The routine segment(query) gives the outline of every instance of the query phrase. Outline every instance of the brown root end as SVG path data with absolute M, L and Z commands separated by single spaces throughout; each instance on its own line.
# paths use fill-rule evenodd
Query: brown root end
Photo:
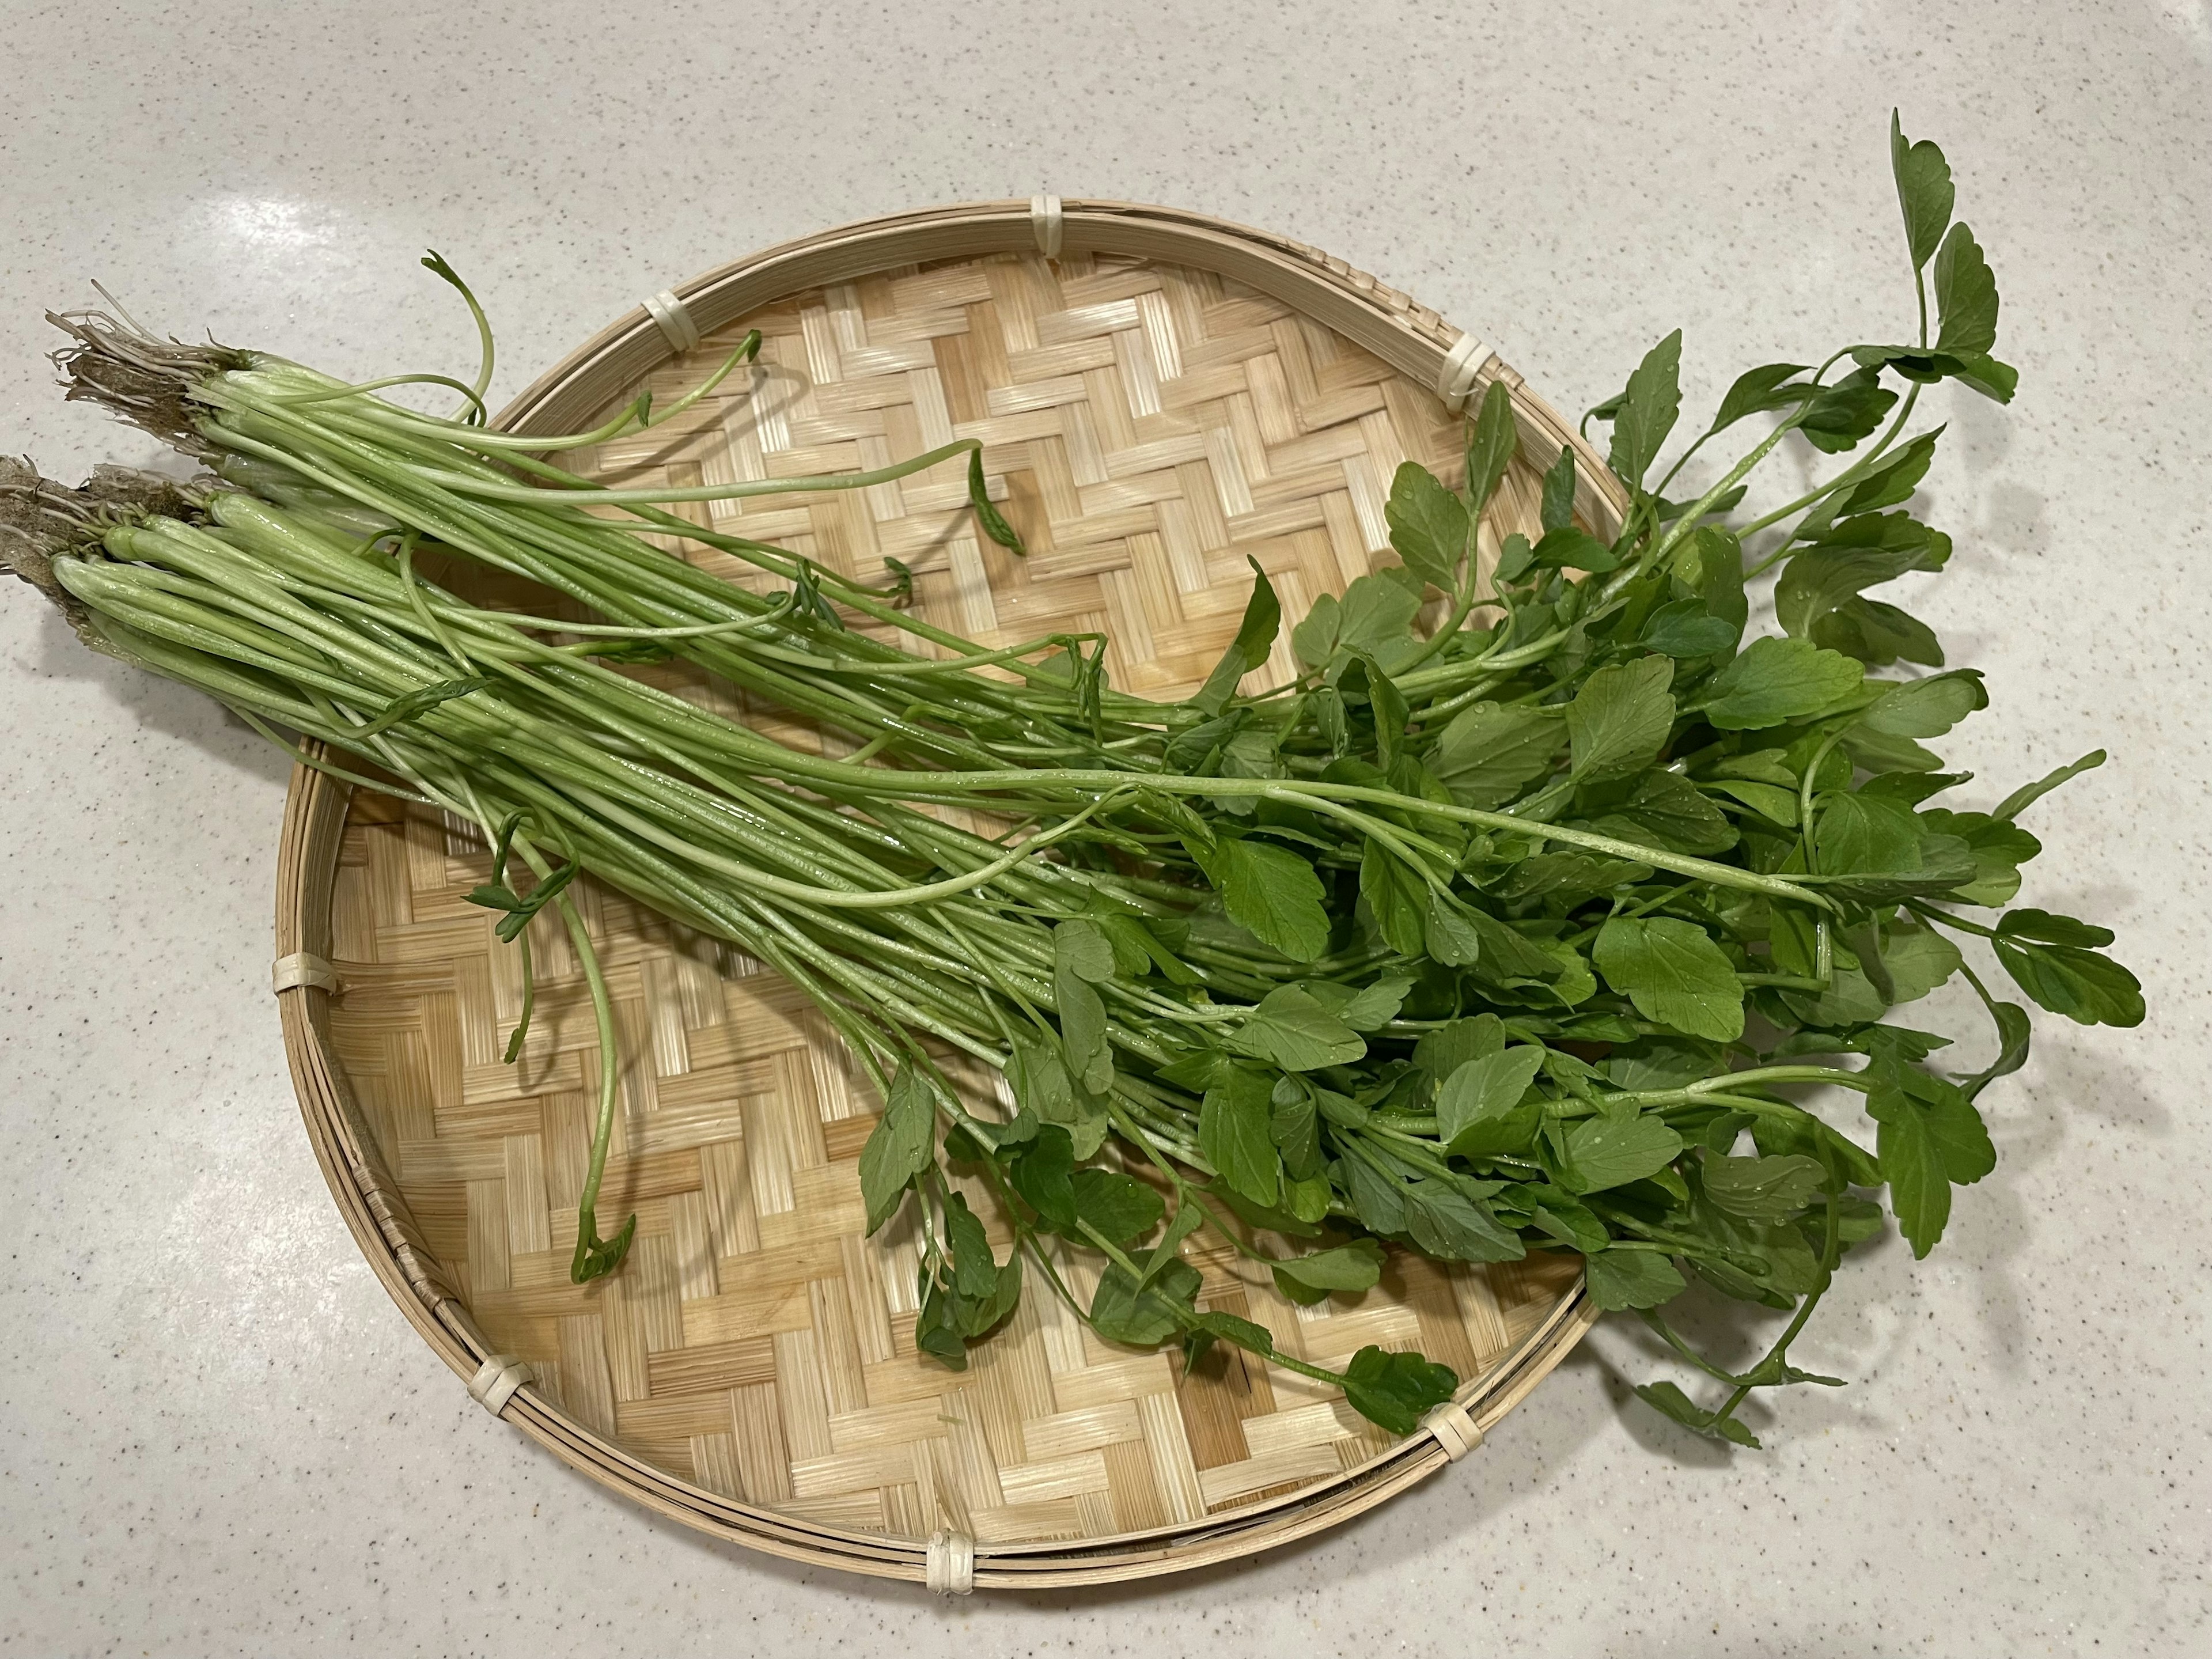
M 203 381 L 225 370 L 246 366 L 248 354 L 216 344 L 194 345 L 153 336 L 129 319 L 100 310 L 47 314 L 47 319 L 75 342 L 53 354 L 52 360 L 63 376 L 69 401 L 91 401 L 185 453 L 206 459 L 213 453 L 195 429 L 203 407 L 192 394 Z
M 41 477 L 28 459 L 0 455 L 0 571 L 10 571 L 52 601 L 86 643 L 103 651 L 111 649 L 84 605 L 64 586 L 53 568 L 56 558 L 94 551 L 110 526 L 161 515 L 191 523 L 205 518 L 200 498 L 194 488 L 161 475 L 103 464 L 82 487 L 72 489 Z

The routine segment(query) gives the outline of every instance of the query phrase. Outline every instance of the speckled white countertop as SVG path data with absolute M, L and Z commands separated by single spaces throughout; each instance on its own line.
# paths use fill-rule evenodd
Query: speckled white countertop
M 2206 1298 L 2208 762 L 2206 434 L 2212 431 L 2212 17 L 2203 1 L 1588 4 L 828 4 L 0 5 L 0 444 L 70 478 L 100 459 L 151 459 L 151 443 L 58 401 L 38 313 L 106 283 L 146 318 L 368 374 L 470 358 L 465 318 L 413 260 L 429 244 L 464 265 L 497 315 L 507 392 L 650 290 L 763 244 L 913 204 L 1051 191 L 1188 204 L 1328 247 L 1490 337 L 1563 408 L 1608 394 L 1651 339 L 1680 324 L 1693 406 L 1743 364 L 1796 355 L 1897 315 L 1897 234 L 1883 144 L 1889 106 L 1947 147 L 2000 277 L 2021 397 L 2009 412 L 1961 396 L 1931 494 L 1960 551 L 1924 607 L 1994 696 L 1961 745 L 2001 790 L 2100 743 L 2113 763 L 2038 809 L 2034 901 L 2110 921 L 2153 1009 L 2137 1034 L 2046 1028 L 2029 1070 L 1990 1095 L 2002 1161 L 1921 1270 L 1893 1244 L 1844 1279 L 1811 1358 L 1858 1379 L 1844 1392 L 1788 1399 L 1767 1454 L 1723 1456 L 1626 1400 L 1652 1362 L 1625 1334 L 1601 1331 L 1467 1464 L 1344 1530 L 1232 1570 L 1109 1592 L 937 1604 L 918 1590 L 808 1571 L 704 1540 L 606 1496 L 471 1405 L 370 1277 L 323 1188 L 296 1115 L 266 981 L 282 765 L 199 698 L 88 656 L 26 592 L 0 601 L 0 1653 L 215 1654 L 999 1654 L 2176 1655 L 2208 1650 Z

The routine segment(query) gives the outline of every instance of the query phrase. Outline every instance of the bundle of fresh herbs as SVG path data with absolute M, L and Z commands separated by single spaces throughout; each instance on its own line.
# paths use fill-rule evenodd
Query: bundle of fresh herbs
M 1182 1241 L 1212 1226 L 1301 1302 L 1374 1285 L 1388 1241 L 1455 1261 L 1578 1251 L 1598 1305 L 1632 1312 L 1723 1390 L 1710 1407 L 1663 1382 L 1639 1392 L 1698 1431 L 1756 1445 L 1739 1412 L 1753 1390 L 1810 1381 L 1790 1350 L 1848 1250 L 1883 1228 L 1877 1193 L 1919 1256 L 1995 1157 L 1976 1099 L 2027 1056 L 2030 1017 L 1966 962 L 1960 941 L 1982 940 L 2030 1001 L 2081 1023 L 2136 1024 L 2141 994 L 2099 927 L 2010 903 L 2039 843 L 2019 817 L 2095 753 L 1978 812 L 1929 805 L 1965 781 L 1926 746 L 1986 702 L 1923 623 L 1868 590 L 1945 565 L 1952 544 L 1909 510 L 1940 434 L 1907 432 L 1923 386 L 1949 380 L 2008 402 L 2016 376 L 1995 357 L 1998 294 L 1937 149 L 1892 127 L 1892 156 L 1919 313 L 1915 340 L 1750 369 L 1663 469 L 1680 410 L 1678 331 L 1593 411 L 1632 505 L 1610 542 L 1574 521 L 1575 453 L 1547 458 L 1540 539 L 1509 535 L 1493 569 L 1478 567 L 1474 532 L 1517 447 L 1507 392 L 1493 384 L 1470 423 L 1462 490 L 1410 464 L 1393 481 L 1388 518 L 1401 562 L 1318 601 L 1291 635 L 1303 674 L 1261 696 L 1239 693 L 1282 625 L 1264 574 L 1224 660 L 1194 697 L 1167 705 L 1115 692 L 1096 635 L 987 649 L 910 615 L 907 573 L 877 588 L 675 515 L 673 503 L 877 483 L 967 456 L 969 500 L 984 533 L 1018 551 L 969 441 L 873 473 L 662 489 L 600 489 L 557 456 L 656 422 L 644 398 L 594 433 L 517 438 L 486 424 L 491 334 L 472 386 L 423 374 L 353 386 L 264 354 L 167 342 L 105 312 L 62 317 L 69 384 L 212 465 L 186 487 L 109 471 L 71 492 L 19 467 L 0 483 L 15 568 L 58 602 L 94 647 L 208 690 L 305 763 L 473 820 L 495 852 L 482 903 L 525 957 L 538 913 L 555 911 L 582 959 L 599 1021 L 601 1094 L 573 1275 L 617 1271 L 635 1223 L 602 1237 L 595 1212 L 619 1071 L 605 984 L 568 884 L 582 872 L 776 967 L 812 995 L 884 1102 L 859 1170 L 872 1227 L 914 1201 L 921 1246 L 918 1346 L 955 1367 L 1015 1306 L 1027 1263 L 1109 1340 L 1235 1345 L 1341 1387 L 1370 1419 L 1407 1433 L 1458 1381 L 1419 1355 L 1363 1350 L 1340 1376 L 1277 1352 L 1262 1326 L 1200 1307 Z M 850 742 L 842 757 L 793 750 L 623 671 L 671 653 Z M 1695 1354 L 1660 1311 L 1692 1282 L 1793 1316 L 1759 1364 L 1734 1374 Z M 1971 1075 L 1928 1064 L 1949 1041 L 1887 1018 L 1959 975 L 1989 1011 L 1997 1052 Z M 531 581 L 598 622 L 478 608 L 419 567 L 428 554 Z M 1731 524 L 1752 472 L 1793 438 L 1846 462 L 1798 497 Z M 780 579 L 773 597 L 723 582 L 662 548 L 672 537 L 737 557 Z M 1668 498 L 1693 459 L 1755 416 L 1765 429 L 1695 500 Z M 1017 1111 L 978 1108 L 947 1074 L 952 1054 L 1004 1071 Z M 1825 1085 L 1863 1097 L 1874 1147 L 1797 1100 Z M 995 1192 L 1016 1239 L 1002 1263 L 950 1169 Z M 1077 1306 L 1046 1238 L 1104 1257 L 1095 1296 Z M 376 394 L 430 381 L 462 392 L 456 417 L 422 415 Z M 1774 631 L 1747 638 L 1757 578 L 1771 573 Z M 946 806 L 1012 826 L 994 838 L 947 823 Z

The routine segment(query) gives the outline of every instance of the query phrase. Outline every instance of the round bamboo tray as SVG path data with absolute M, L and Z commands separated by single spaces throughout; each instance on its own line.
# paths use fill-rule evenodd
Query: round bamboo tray
M 597 1060 L 580 973 L 558 929 L 539 929 L 537 1023 L 518 1066 L 500 1063 L 520 994 L 516 962 L 463 894 L 488 876 L 488 854 L 471 829 L 299 770 L 283 823 L 276 930 L 284 1036 L 307 1127 L 332 1192 L 368 1261 L 422 1337 L 497 1414 L 613 1492 L 699 1529 L 791 1559 L 948 1589 L 1066 1587 L 1176 1571 L 1253 1553 L 1346 1520 L 1461 1457 L 1569 1351 L 1594 1319 L 1571 1255 L 1455 1268 L 1401 1252 L 1376 1290 L 1303 1310 L 1194 1238 L 1204 1304 L 1260 1321 L 1284 1351 L 1338 1364 L 1364 1343 L 1419 1349 L 1465 1378 L 1455 1411 L 1395 1442 L 1307 1379 L 1220 1349 L 1188 1377 L 1177 1357 L 1103 1344 L 1037 1285 L 961 1374 L 915 1352 L 913 1246 L 897 1224 L 866 1239 L 854 1165 L 877 1106 L 805 999 L 760 965 L 582 883 L 587 917 L 609 964 L 623 1040 L 623 1106 L 599 1210 L 610 1224 L 635 1210 L 638 1237 L 622 1272 L 580 1289 L 567 1281 Z M 1451 481 L 1462 468 L 1460 401 L 1495 379 L 1510 389 L 1523 444 L 1484 537 L 1535 527 L 1540 471 L 1575 434 L 1492 353 L 1406 297 L 1310 248 L 1198 216 L 1111 203 L 1040 200 L 937 210 L 848 228 L 767 252 L 653 298 L 538 380 L 501 417 L 520 432 L 582 430 L 647 387 L 664 407 L 755 326 L 766 336 L 758 366 L 667 425 L 604 446 L 580 465 L 610 482 L 687 483 L 875 466 L 961 435 L 982 438 L 990 485 L 1030 550 L 1018 561 L 975 536 L 958 465 L 862 492 L 715 503 L 698 518 L 874 580 L 886 555 L 913 568 L 919 608 L 933 621 L 994 645 L 1062 628 L 1108 631 L 1115 685 L 1165 697 L 1194 688 L 1234 633 L 1257 557 L 1293 618 L 1388 550 L 1382 507 L 1395 467 L 1413 458 Z M 671 664 L 640 672 L 802 744 L 821 738 Z M 1621 507 L 1601 463 L 1583 447 L 1582 519 L 1610 534 Z M 758 578 L 725 556 L 684 548 L 738 582 Z M 1291 672 L 1284 645 L 1251 685 Z

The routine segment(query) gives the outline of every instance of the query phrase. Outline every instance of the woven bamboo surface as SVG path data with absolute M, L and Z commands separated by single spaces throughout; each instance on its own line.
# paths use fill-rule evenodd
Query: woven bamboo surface
M 1364 1507 L 1443 1462 L 1433 1441 L 1394 1444 L 1322 1385 L 1222 1349 L 1186 1377 L 1179 1357 L 1101 1343 L 1031 1274 L 1017 1316 L 956 1374 L 914 1350 L 915 1253 L 903 1221 L 866 1238 L 855 1164 L 878 1104 L 806 1000 L 772 971 L 585 882 L 578 890 L 609 969 L 623 1043 L 621 1106 L 599 1214 L 608 1228 L 635 1210 L 639 1237 L 622 1273 L 580 1288 L 567 1281 L 598 1062 L 581 973 L 558 929 L 538 929 L 538 1013 L 520 1063 L 500 1059 L 520 1005 L 519 961 L 463 894 L 489 876 L 489 857 L 471 827 L 306 776 L 295 784 L 279 945 L 329 955 L 341 990 L 288 998 L 287 1027 L 311 1127 L 348 1217 L 412 1318 L 464 1372 L 492 1351 L 520 1357 L 535 1378 L 507 1413 L 595 1476 L 670 1514 L 784 1553 L 917 1577 L 921 1540 L 950 1528 L 977 1540 L 980 1583 L 1072 1582 L 1164 1571 L 1279 1541 Z M 724 317 L 695 348 L 612 384 L 604 341 L 525 397 L 532 431 L 575 424 L 645 387 L 665 407 L 755 326 L 766 337 L 759 364 L 665 427 L 586 455 L 580 468 L 611 483 L 707 483 L 875 467 L 957 437 L 981 437 L 993 492 L 1030 548 L 1020 561 L 975 535 L 959 465 L 866 490 L 771 497 L 685 509 L 716 529 L 777 544 L 868 581 L 902 560 L 928 619 L 993 645 L 1068 629 L 1108 632 L 1116 686 L 1170 697 L 1202 679 L 1236 627 L 1258 561 L 1293 617 L 1388 555 L 1382 505 L 1395 467 L 1412 458 L 1454 479 L 1462 426 L 1429 386 L 1281 298 L 1212 270 L 1113 253 L 993 252 L 859 273 Z M 1376 1289 L 1303 1310 L 1203 1235 L 1185 1248 L 1205 1277 L 1200 1304 L 1259 1321 L 1285 1352 L 1336 1365 L 1364 1344 L 1417 1348 L 1459 1371 L 1477 1422 L 1494 1422 L 1587 1328 L 1574 1257 L 1451 1268 L 1399 1251 Z M 1510 474 L 1485 538 L 1534 526 L 1538 470 L 1558 449 L 1557 418 L 1521 392 L 1522 426 L 1551 441 Z M 641 672 L 800 744 L 820 738 L 672 665 Z M 757 578 L 736 560 L 685 545 L 684 554 L 739 582 Z M 969 1194 L 1003 1251 L 1006 1229 L 980 1185 Z M 1076 1253 L 1065 1271 L 1086 1299 L 1095 1271 Z M 1281 649 L 1250 685 L 1291 672 Z

